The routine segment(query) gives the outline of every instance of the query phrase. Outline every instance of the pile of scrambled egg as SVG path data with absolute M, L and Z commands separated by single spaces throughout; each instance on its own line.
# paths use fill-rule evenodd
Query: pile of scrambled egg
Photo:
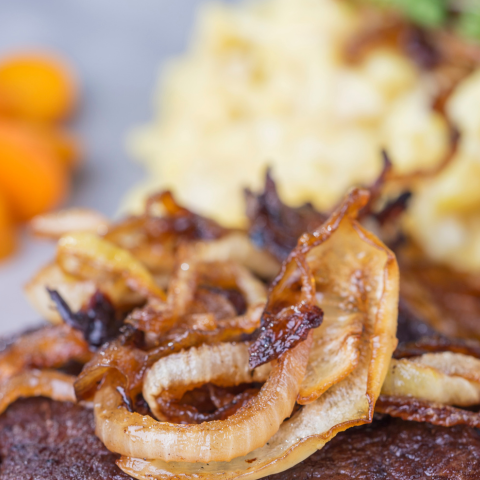
M 156 117 L 152 123 L 133 132 L 129 142 L 133 155 L 147 167 L 149 180 L 134 190 L 125 201 L 127 210 L 136 211 L 150 191 L 171 188 L 184 204 L 229 226 L 242 226 L 245 222 L 243 188 L 260 189 L 267 166 L 271 167 L 282 197 L 288 204 L 297 205 L 310 200 L 319 210 L 329 210 L 352 185 L 367 185 L 374 180 L 382 169 L 381 148 L 387 148 L 397 173 L 405 173 L 432 168 L 443 160 L 449 149 L 449 131 L 444 118 L 430 108 L 436 91 L 427 75 L 422 74 L 410 59 L 395 50 L 384 47 L 373 49 L 356 65 L 347 64 L 343 54 L 346 44 L 361 27 L 362 17 L 349 3 L 336 0 L 245 0 L 235 4 L 210 3 L 203 6 L 199 13 L 194 36 L 187 52 L 166 67 L 158 84 Z M 480 204 L 480 137 L 480 74 L 475 74 L 459 86 L 448 104 L 449 114 L 463 134 L 458 156 L 440 176 L 422 187 L 412 205 L 407 224 L 414 237 L 434 258 L 462 268 L 480 268 L 480 213 L 474 214 Z

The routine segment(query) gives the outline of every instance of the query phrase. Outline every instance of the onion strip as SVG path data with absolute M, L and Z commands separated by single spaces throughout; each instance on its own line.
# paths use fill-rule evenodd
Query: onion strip
M 57 368 L 72 360 L 83 362 L 88 361 L 92 355 L 86 342 L 80 332 L 66 325 L 59 325 L 46 327 L 28 334 L 24 334 L 13 343 L 0 353 L 0 382 L 16 375 L 27 369 L 38 368 Z
M 154 297 L 165 301 L 165 293 L 158 287 L 149 271 L 129 252 L 94 234 L 86 232 L 78 232 L 65 235 L 60 238 L 57 249 L 57 262 L 64 271 L 72 275 L 93 280 L 102 280 L 106 273 L 123 278 L 128 287 L 146 297 Z
M 440 353 L 427 353 L 423 355 L 408 359 L 413 362 L 431 367 L 436 369 L 448 376 L 457 376 L 462 377 L 470 381 L 475 382 L 480 384 L 480 360 L 471 356 L 459 353 L 447 352 L 442 352 Z
M 32 370 L 23 372 L 8 379 L 0 384 L 0 414 L 4 412 L 9 405 L 19 398 L 24 398 L 38 396 L 48 397 L 54 400 L 74 402 L 76 401 L 73 385 L 75 377 L 55 371 L 47 370 Z
M 472 406 L 480 403 L 480 383 L 471 381 L 456 375 L 449 375 L 436 368 L 423 364 L 419 360 L 415 361 L 404 359 L 398 360 L 392 359 L 388 374 L 382 388 L 382 394 L 392 396 L 408 396 L 432 402 L 450 405 L 465 406 Z
M 83 208 L 73 208 L 44 214 L 35 217 L 30 221 L 30 226 L 34 235 L 55 239 L 59 239 L 61 236 L 74 231 L 86 231 L 101 235 L 107 231 L 109 223 L 106 217 L 96 211 Z
M 218 345 L 205 345 L 165 357 L 154 364 L 145 377 L 143 388 L 143 395 L 153 413 L 159 420 L 166 421 L 156 400 L 157 397 L 162 396 L 169 400 L 180 400 L 187 391 L 197 388 L 207 383 L 225 387 L 238 385 L 242 383 L 262 382 L 266 380 L 270 372 L 270 365 L 264 365 L 254 370 L 248 368 L 249 353 L 247 344 L 241 343 L 223 343 Z
M 243 408 L 225 420 L 209 422 L 198 425 L 181 425 L 157 422 L 150 417 L 129 412 L 121 407 L 121 400 L 115 388 L 107 381 L 95 396 L 95 408 L 96 434 L 111 451 L 125 455 L 146 458 L 162 459 L 167 462 L 175 461 L 208 463 L 214 461 L 227 461 L 246 454 L 264 445 L 277 431 L 284 419 L 290 415 L 293 409 L 300 385 L 304 375 L 311 343 L 311 334 L 308 339 L 285 353 L 272 367 L 271 374 L 257 396 Z

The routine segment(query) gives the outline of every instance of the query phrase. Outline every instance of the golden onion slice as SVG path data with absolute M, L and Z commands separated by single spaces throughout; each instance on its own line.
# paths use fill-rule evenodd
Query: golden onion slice
M 409 360 L 415 363 L 432 367 L 449 376 L 457 376 L 462 377 L 470 381 L 480 383 L 480 360 L 471 356 L 459 353 L 447 352 L 442 352 L 438 353 L 427 353 L 418 357 L 410 358 Z
M 146 297 L 153 297 L 165 300 L 165 293 L 158 287 L 149 271 L 127 251 L 94 234 L 86 232 L 78 232 L 65 235 L 60 238 L 57 249 L 57 262 L 66 273 L 82 278 L 89 279 L 97 282 L 101 282 L 114 276 L 122 278 L 126 285 L 132 290 Z
M 78 311 L 86 304 L 98 289 L 107 295 L 114 305 L 119 308 L 135 306 L 142 301 L 142 297 L 127 287 L 123 281 L 119 281 L 113 278 L 107 278 L 102 281 L 78 278 L 65 272 L 55 263 L 50 263 L 43 267 L 25 286 L 25 293 L 31 305 L 42 317 L 55 324 L 64 323 L 48 293 L 47 289 L 56 290 L 67 303 L 72 311 Z
M 323 298 L 320 302 L 325 315 L 322 325 L 315 330 L 312 348 L 305 378 L 301 386 L 297 402 L 304 405 L 310 403 L 316 399 L 329 388 L 342 380 L 351 373 L 358 364 L 360 341 L 363 325 L 363 319 L 361 313 L 354 313 L 346 314 L 335 306 L 327 304 L 327 300 Z
M 96 433 L 108 449 L 114 452 L 135 457 L 161 459 L 166 462 L 196 462 L 206 464 L 210 462 L 229 461 L 234 458 L 243 456 L 265 444 L 277 431 L 284 419 L 291 415 L 301 382 L 304 376 L 311 343 L 311 333 L 307 339 L 282 355 L 277 361 L 273 362 L 271 373 L 259 393 L 248 404 L 226 419 L 198 424 L 181 425 L 155 421 L 152 417 L 129 412 L 124 408 L 119 408 L 122 404 L 121 397 L 115 388 L 107 381 L 95 395 L 95 413 Z
M 63 322 L 46 288 L 58 291 L 73 311 L 79 311 L 88 301 L 95 292 L 97 288 L 94 282 L 90 280 L 80 280 L 67 274 L 55 263 L 50 263 L 45 266 L 29 281 L 25 287 L 25 294 L 30 303 L 34 308 L 42 317 L 55 324 Z
M 462 406 L 472 406 L 480 403 L 480 383 L 456 375 L 444 373 L 439 369 L 428 365 L 428 359 L 425 364 L 417 358 L 416 361 L 409 359 L 396 360 L 392 359 L 388 374 L 382 388 L 382 394 L 390 396 L 407 396 L 442 404 Z M 461 367 L 451 368 L 447 366 L 445 371 L 459 371 Z M 432 362 L 440 367 L 440 362 Z
M 250 369 L 248 364 L 249 357 L 248 346 L 244 343 L 224 343 L 216 345 L 204 345 L 162 358 L 153 365 L 146 375 L 143 387 L 143 395 L 156 417 L 160 420 L 167 421 L 158 405 L 156 398 L 162 396 L 170 400 L 180 400 L 184 394 L 188 391 L 208 383 L 224 387 L 238 385 L 242 383 L 263 382 L 268 378 L 271 368 L 269 364 L 263 365 L 254 370 Z
M 344 379 L 327 390 L 313 402 L 305 406 L 282 425 L 277 433 L 263 446 L 242 457 L 236 458 L 229 462 L 211 462 L 207 465 L 184 462 L 167 462 L 160 460 L 145 460 L 141 457 L 134 458 L 122 457 L 117 463 L 122 470 L 137 479 L 157 479 L 196 480 L 217 479 L 228 480 L 238 478 L 253 480 L 285 470 L 301 461 L 320 448 L 340 431 L 372 420 L 375 403 L 388 370 L 392 353 L 396 345 L 396 326 L 398 295 L 398 268 L 394 255 L 380 242 L 357 223 L 355 218 L 368 199 L 368 192 L 356 189 L 352 191 L 328 221 L 312 235 L 304 236 L 296 252 L 306 254 L 311 270 L 315 273 L 317 291 L 325 297 L 318 302 L 320 306 L 336 305 L 343 315 L 338 315 L 338 322 L 348 319 L 346 323 L 354 324 L 351 315 L 358 315 L 361 319 L 362 331 L 358 346 L 358 364 Z M 311 382 L 314 388 L 324 389 L 326 372 Z M 347 370 L 354 361 L 354 357 L 345 363 Z M 316 355 L 325 355 L 324 351 L 319 348 Z
M 94 233 L 99 235 L 105 233 L 108 228 L 109 222 L 103 215 L 96 211 L 83 208 L 72 208 L 53 212 L 51 212 L 36 216 L 30 222 L 30 227 L 35 235 L 48 238 L 57 239 L 66 234 L 72 232 L 82 231 Z
M 0 414 L 4 412 L 9 405 L 19 398 L 24 398 L 38 396 L 48 397 L 54 400 L 63 401 L 76 402 L 73 384 L 75 379 L 74 376 L 51 370 L 32 370 L 17 374 L 0 384 Z

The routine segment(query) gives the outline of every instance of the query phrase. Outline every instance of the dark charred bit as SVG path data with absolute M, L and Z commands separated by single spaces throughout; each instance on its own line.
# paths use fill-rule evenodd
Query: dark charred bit
M 105 294 L 97 290 L 91 298 L 87 305 L 77 312 L 73 312 L 58 291 L 47 289 L 50 296 L 64 322 L 73 328 L 81 331 L 89 345 L 94 349 L 98 348 L 106 342 L 112 340 L 117 337 L 120 332 L 120 328 L 123 324 L 123 319 L 121 315 L 118 315 L 112 303 Z
M 421 69 L 428 70 L 432 70 L 442 62 L 442 56 L 440 52 L 436 47 L 433 39 L 426 30 L 419 27 L 410 25 L 409 28 L 405 29 L 401 38 L 403 48 L 408 57 L 412 59 Z
M 225 235 L 229 231 L 221 226 L 215 221 L 194 213 L 178 204 L 175 200 L 171 192 L 165 191 L 152 196 L 147 200 L 146 211 L 145 230 L 151 239 L 165 241 L 171 237 L 174 240 L 182 239 L 191 241 L 196 240 L 215 240 Z
M 359 213 L 359 218 L 364 218 L 370 215 L 372 215 L 376 205 L 381 196 L 384 189 L 385 185 L 388 180 L 390 176 L 392 171 L 393 165 L 387 152 L 384 148 L 381 152 L 382 161 L 383 165 L 380 173 L 373 183 L 371 185 L 364 187 L 369 190 L 370 194 L 369 200 Z
M 316 211 L 312 204 L 308 203 L 296 208 L 285 205 L 281 200 L 278 194 L 275 183 L 269 171 L 266 172 L 264 192 L 258 195 L 246 188 L 245 193 L 247 213 L 250 222 L 249 233 L 252 242 L 258 247 L 267 250 L 279 260 L 284 260 L 295 246 L 299 237 L 306 232 L 312 232 L 327 219 L 328 215 Z
M 370 197 L 368 205 L 372 205 L 378 200 L 391 173 L 393 168 L 392 162 L 388 153 L 384 148 L 381 151 L 382 160 L 383 164 L 382 169 L 379 175 L 373 184 L 368 188 L 370 193 Z
M 470 340 L 449 338 L 438 334 L 433 336 L 423 337 L 416 341 L 407 343 L 400 344 L 395 351 L 393 357 L 398 359 L 401 358 L 407 358 L 422 355 L 426 353 L 453 352 L 471 356 L 476 358 L 480 358 L 480 342 L 472 339 Z
M 374 216 L 378 222 L 382 225 L 388 222 L 392 222 L 398 219 L 398 217 L 406 210 L 409 201 L 412 195 L 411 191 L 405 191 L 396 198 L 385 205 L 379 212 L 374 214 Z
M 450 427 L 457 425 L 465 425 L 478 428 L 480 427 L 480 413 L 464 410 L 446 405 L 420 400 L 412 397 L 380 395 L 375 406 L 375 411 L 405 420 L 419 422 L 427 422 L 436 425 Z
M 247 310 L 247 304 L 244 295 L 240 291 L 233 289 L 229 289 L 209 286 L 205 288 L 214 293 L 221 295 L 227 299 L 232 305 L 237 315 L 243 315 Z
M 120 345 L 125 346 L 131 346 L 142 350 L 145 346 L 145 332 L 137 329 L 132 325 L 128 324 L 123 324 L 119 329 L 119 333 L 118 340 Z
M 168 420 L 173 423 L 184 424 L 198 424 L 211 421 L 220 420 L 224 420 L 234 414 L 248 403 L 253 398 L 258 394 L 260 388 L 250 388 L 237 394 L 227 396 L 228 400 L 219 407 L 207 410 L 203 412 L 201 406 L 188 404 L 165 399 L 160 397 L 157 401 L 162 412 Z
M 116 389 L 117 391 L 120 395 L 122 399 L 123 405 L 128 411 L 132 413 L 134 411 L 133 408 L 131 399 L 122 386 L 117 386 Z
M 294 347 L 306 338 L 311 329 L 319 327 L 323 320 L 323 312 L 318 306 L 302 303 L 282 309 L 278 314 L 265 311 L 263 314 L 258 337 L 249 349 L 250 356 L 249 361 L 250 368 L 252 369 L 278 358 L 288 350 Z
M 135 399 L 134 406 L 134 410 L 142 415 L 148 415 L 153 417 L 153 415 L 148 404 L 144 398 L 142 393 L 139 393 Z
M 428 337 L 433 337 L 439 334 L 438 332 L 416 315 L 413 312 L 408 306 L 407 302 L 400 295 L 399 304 L 398 321 L 397 332 L 397 336 L 399 343 L 397 350 L 401 348 L 403 344 L 419 341 L 423 338 Z

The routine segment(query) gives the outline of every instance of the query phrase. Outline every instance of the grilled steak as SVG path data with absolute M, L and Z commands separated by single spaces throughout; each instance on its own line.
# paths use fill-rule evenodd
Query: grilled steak
M 267 480 L 378 480 L 382 479 L 397 480 L 429 479 L 434 480 L 471 480 L 479 478 L 480 466 L 480 434 L 472 428 L 461 426 L 447 428 L 424 423 L 409 422 L 386 417 L 382 419 L 376 419 L 372 424 L 350 429 L 338 435 L 323 448 L 301 463 L 282 473 L 270 476 Z
M 0 418 L 0 479 L 5 480 L 122 480 L 131 478 L 119 470 L 115 463 L 117 456 L 108 451 L 94 434 L 94 424 L 92 411 L 73 404 L 57 402 L 41 398 L 33 398 L 15 402 Z
M 269 480 L 341 480 L 354 479 L 377 480 L 382 479 L 409 480 L 426 478 L 463 480 L 479 478 L 480 466 L 480 434 L 470 427 L 439 427 L 424 423 L 416 423 L 383 417 L 375 420 L 373 424 L 354 428 L 338 435 L 321 450 L 288 471 L 268 477 Z M 41 398 L 33 398 L 16 402 L 0 418 L 0 479 L 5 480 L 74 480 L 123 480 L 129 478 L 115 466 L 116 455 L 110 453 L 94 435 L 93 415 L 91 411 L 76 405 L 56 402 Z

